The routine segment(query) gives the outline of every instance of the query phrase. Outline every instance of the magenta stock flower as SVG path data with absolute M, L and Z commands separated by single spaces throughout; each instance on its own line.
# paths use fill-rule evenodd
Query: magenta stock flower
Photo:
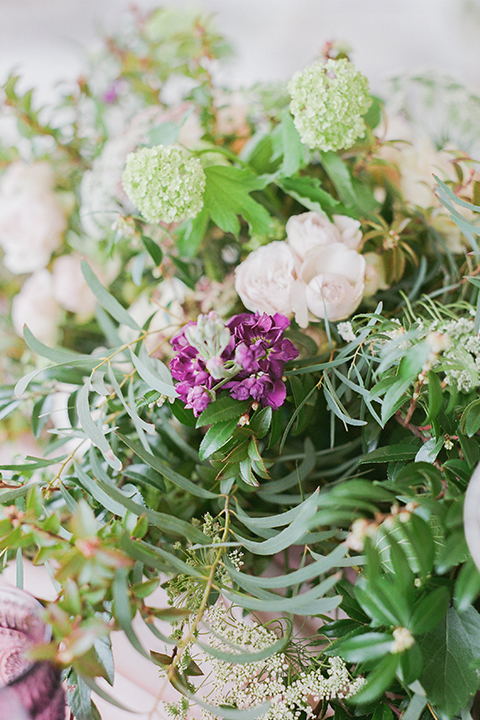
M 282 335 L 289 324 L 289 319 L 278 313 L 272 316 L 265 313 L 252 315 L 247 313 L 236 315 L 225 325 L 214 312 L 204 316 L 200 315 L 197 323 L 189 323 L 171 342 L 177 353 L 170 365 L 173 378 L 178 381 L 176 389 L 185 406 L 193 409 L 195 416 L 199 416 L 215 396 L 215 390 L 227 389 L 232 397 L 239 400 L 251 400 L 276 409 L 282 405 L 286 396 L 286 389 L 282 378 L 286 362 L 298 356 L 298 351 L 292 343 Z

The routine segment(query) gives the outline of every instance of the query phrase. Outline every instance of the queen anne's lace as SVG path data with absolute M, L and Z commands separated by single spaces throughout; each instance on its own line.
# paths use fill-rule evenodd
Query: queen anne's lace
M 293 682 L 288 681 L 289 674 L 293 669 L 287 655 L 278 651 L 265 660 L 249 663 L 231 663 L 211 657 L 213 694 L 209 701 L 246 710 L 269 700 L 271 704 L 268 711 L 260 716 L 259 720 L 297 720 L 302 717 L 309 719 L 315 717 L 310 703 L 316 704 L 320 699 L 349 698 L 365 683 L 363 678 L 351 680 L 344 662 L 340 657 L 331 657 L 326 672 L 320 668 L 307 672 L 301 672 Z M 209 639 L 213 647 L 231 653 L 233 645 L 247 652 L 257 652 L 269 647 L 278 640 L 278 636 L 271 630 L 257 623 L 251 624 L 235 619 L 219 605 L 209 610 L 208 622 L 214 632 Z M 203 715 L 204 720 L 213 720 L 213 716 L 204 710 Z
M 203 194 L 205 187 L 205 175 L 199 160 L 190 156 L 188 152 L 177 146 L 160 146 L 150 148 L 144 147 L 134 153 L 128 155 L 122 178 L 123 188 L 131 201 L 148 221 L 154 223 L 162 221 L 167 223 L 178 222 L 195 217 L 203 207 Z
M 346 59 L 334 60 L 330 59 L 325 63 L 319 61 L 296 73 L 289 82 L 288 89 L 292 98 L 290 109 L 294 117 L 294 123 L 304 144 L 311 148 L 326 151 L 351 147 L 356 139 L 365 133 L 365 125 L 362 115 L 366 113 L 372 102 L 367 78 L 361 73 Z

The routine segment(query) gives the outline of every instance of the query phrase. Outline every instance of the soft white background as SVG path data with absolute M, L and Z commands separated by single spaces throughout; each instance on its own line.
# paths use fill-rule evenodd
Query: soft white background
M 258 80 L 287 78 L 314 58 L 326 40 L 337 38 L 345 40 L 355 48 L 354 61 L 370 79 L 374 91 L 381 92 L 387 78 L 398 73 L 432 68 L 451 73 L 480 94 L 480 0 L 205 0 L 195 4 L 218 14 L 218 26 L 232 40 L 239 59 L 230 72 L 230 80 L 234 85 Z M 81 72 L 84 49 L 94 47 L 102 30 L 111 31 L 129 0 L 0 0 L 0 82 L 14 66 L 47 95 L 51 94 L 54 83 L 62 78 L 74 78 Z M 136 5 L 143 10 L 159 5 L 158 0 L 137 0 Z M 180 8 L 193 3 L 186 0 L 170 0 L 169 5 Z

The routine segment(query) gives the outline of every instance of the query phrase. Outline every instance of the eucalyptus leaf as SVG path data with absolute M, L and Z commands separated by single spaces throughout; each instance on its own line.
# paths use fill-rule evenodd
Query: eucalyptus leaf
M 123 307 L 106 289 L 99 281 L 86 261 L 82 259 L 81 266 L 85 280 L 100 304 L 111 316 L 121 324 L 126 325 L 134 330 L 140 332 L 141 328 Z

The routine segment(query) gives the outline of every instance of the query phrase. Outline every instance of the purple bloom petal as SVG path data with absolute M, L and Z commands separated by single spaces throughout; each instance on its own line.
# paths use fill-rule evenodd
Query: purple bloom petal
M 230 340 L 220 357 L 206 358 L 200 357 L 197 350 L 188 342 L 184 329 L 173 339 L 172 344 L 178 354 L 171 362 L 170 366 L 173 378 L 179 381 L 176 387 L 178 394 L 188 407 L 192 408 L 197 417 L 211 401 L 211 395 L 208 391 L 215 388 L 215 384 L 221 378 L 220 365 L 232 361 L 242 369 L 223 386 L 234 399 L 243 400 L 251 399 L 278 410 L 285 400 L 286 389 L 282 379 L 286 362 L 298 357 L 298 351 L 291 342 L 283 337 L 284 330 L 289 326 L 289 319 L 278 313 L 274 315 L 242 313 L 233 317 L 227 324 L 230 334 Z

